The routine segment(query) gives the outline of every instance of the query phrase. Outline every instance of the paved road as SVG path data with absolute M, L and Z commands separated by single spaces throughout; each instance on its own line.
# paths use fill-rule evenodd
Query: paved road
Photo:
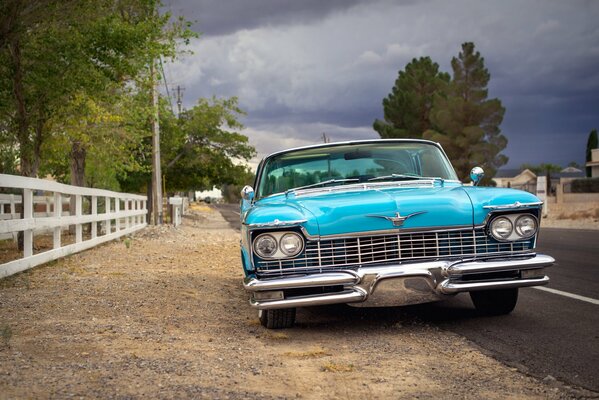
M 482 349 L 503 362 L 529 374 L 543 379 L 550 375 L 565 383 L 599 392 L 599 303 L 599 231 L 543 228 L 538 244 L 538 251 L 551 255 L 557 260 L 557 265 L 548 270 L 551 280 L 549 288 L 595 300 L 594 304 L 589 302 L 531 288 L 521 289 L 518 306 L 511 315 L 498 317 L 481 317 L 476 314 L 466 293 L 444 302 L 405 307 L 401 310 L 421 320 L 459 334 L 478 344 Z M 238 206 L 218 205 L 218 209 L 234 228 L 239 229 Z M 373 315 L 379 313 L 385 319 L 390 310 L 372 310 Z

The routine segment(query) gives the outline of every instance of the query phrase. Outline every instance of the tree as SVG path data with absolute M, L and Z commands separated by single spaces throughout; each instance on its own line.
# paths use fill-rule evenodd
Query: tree
M 390 94 L 383 100 L 384 120 L 374 120 L 373 127 L 382 138 L 422 138 L 423 133 L 432 128 L 429 116 L 433 103 L 433 98 L 435 94 L 444 92 L 450 79 L 449 74 L 439 72 L 439 65 L 433 62 L 430 57 L 423 57 L 413 60 L 407 64 L 404 71 L 400 71 Z
M 173 56 L 176 38 L 182 38 L 184 42 L 192 35 L 184 21 L 179 19 L 172 29 L 165 29 L 170 15 L 158 15 L 159 0 L 5 0 L 0 7 L 0 121 L 6 123 L 18 146 L 20 174 L 27 176 L 36 176 L 42 162 L 41 153 L 44 143 L 56 133 L 63 134 L 68 122 L 58 116 L 72 117 L 63 112 L 78 97 L 83 96 L 106 105 L 120 96 L 114 92 L 126 87 L 138 85 L 150 62 L 160 55 Z M 85 141 L 76 136 L 71 141 L 71 147 L 68 151 L 72 159 L 72 183 L 82 183 L 86 154 Z
M 559 173 L 563 169 L 560 165 L 548 163 L 542 163 L 538 165 L 528 164 L 524 164 L 521 166 L 521 170 L 528 169 L 536 174 L 537 176 L 541 175 L 546 175 L 546 193 L 551 194 L 551 173 Z
M 592 161 L 592 150 L 595 149 L 599 148 L 599 143 L 598 138 L 597 129 L 593 129 L 590 133 L 587 141 L 586 154 L 586 162 L 588 162 Z M 591 178 L 592 174 L 592 168 L 590 167 L 586 167 L 586 176 Z
M 479 52 L 474 52 L 474 43 L 467 42 L 462 45 L 462 51 L 451 61 L 453 76 L 445 93 L 436 93 L 434 97 L 433 106 L 430 113 L 430 121 L 433 128 L 425 133 L 422 137 L 441 143 L 452 162 L 460 178 L 468 180 L 470 169 L 475 165 L 482 165 L 485 170 L 485 178 L 483 182 L 489 182 L 499 167 L 507 163 L 508 157 L 499 153 L 507 146 L 507 139 L 501 133 L 499 126 L 502 122 L 505 111 L 499 99 L 487 99 L 488 93 L 487 86 L 491 76 L 484 65 L 484 59 Z
M 216 186 L 244 183 L 251 172 L 245 163 L 255 155 L 255 149 L 250 145 L 246 136 L 236 132 L 244 127 L 238 120 L 244 113 L 238 106 L 237 97 L 226 99 L 200 99 L 193 108 L 182 113 L 177 119 L 165 102 L 161 103 L 160 115 L 161 137 L 161 166 L 166 182 L 165 186 L 168 192 L 196 190 L 209 190 Z M 128 191 L 140 191 L 146 188 L 151 176 L 149 164 L 151 159 L 148 146 L 140 150 L 136 157 L 146 162 L 136 171 L 122 176 L 120 180 L 121 186 Z

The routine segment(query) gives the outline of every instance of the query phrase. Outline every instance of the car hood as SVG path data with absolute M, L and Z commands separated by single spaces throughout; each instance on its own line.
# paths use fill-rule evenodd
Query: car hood
M 378 189 L 366 189 L 361 191 L 337 192 L 314 195 L 279 195 L 259 200 L 242 216 L 246 225 L 274 223 L 276 219 L 281 223 L 296 221 L 301 221 L 308 234 L 324 236 L 359 232 L 395 229 L 406 229 L 440 227 L 473 226 L 473 208 L 470 199 L 460 185 L 452 187 L 409 187 Z M 401 227 L 394 226 L 393 222 L 383 217 L 396 217 L 398 212 L 403 217 L 414 214 L 403 222 Z

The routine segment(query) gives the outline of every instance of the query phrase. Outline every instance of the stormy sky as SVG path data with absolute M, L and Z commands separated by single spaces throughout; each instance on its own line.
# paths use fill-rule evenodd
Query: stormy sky
M 565 165 L 572 161 L 583 163 L 587 137 L 591 129 L 599 127 L 599 1 L 586 0 L 560 1 L 522 1 L 426 0 L 420 1 L 358 0 L 164 0 L 164 9 L 195 22 L 193 28 L 202 35 L 188 47 L 194 52 L 165 67 L 169 86 L 184 86 L 183 106 L 189 109 L 198 98 L 239 96 L 241 106 L 249 114 L 242 119 L 251 142 L 257 149 L 260 157 L 280 149 L 322 142 L 323 132 L 334 141 L 379 137 L 371 126 L 375 118 L 382 118 L 382 100 L 390 92 L 398 73 L 413 57 L 430 56 L 445 72 L 451 72 L 450 62 L 465 41 L 474 42 L 491 74 L 488 96 L 500 98 L 507 112 L 500 128 L 510 141 L 504 153 L 511 159 L 506 167 L 515 168 L 526 162 L 534 163 L 549 162 Z

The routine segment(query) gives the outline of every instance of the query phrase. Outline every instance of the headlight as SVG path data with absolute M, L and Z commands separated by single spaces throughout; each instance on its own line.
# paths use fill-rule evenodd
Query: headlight
M 276 239 L 272 236 L 268 234 L 261 234 L 254 242 L 254 249 L 257 255 L 263 258 L 270 258 L 276 254 L 278 246 Z
M 512 234 L 513 230 L 513 226 L 511 221 L 505 217 L 499 217 L 494 219 L 491 223 L 490 230 L 491 234 L 498 240 L 504 240 L 508 238 Z
M 292 257 L 300 253 L 303 247 L 303 240 L 301 236 L 295 233 L 287 233 L 281 237 L 280 242 L 280 248 L 283 253 L 287 256 Z
M 523 238 L 527 238 L 533 236 L 537 232 L 538 226 L 536 219 L 530 215 L 522 215 L 516 220 L 515 225 L 515 230 L 517 234 Z

